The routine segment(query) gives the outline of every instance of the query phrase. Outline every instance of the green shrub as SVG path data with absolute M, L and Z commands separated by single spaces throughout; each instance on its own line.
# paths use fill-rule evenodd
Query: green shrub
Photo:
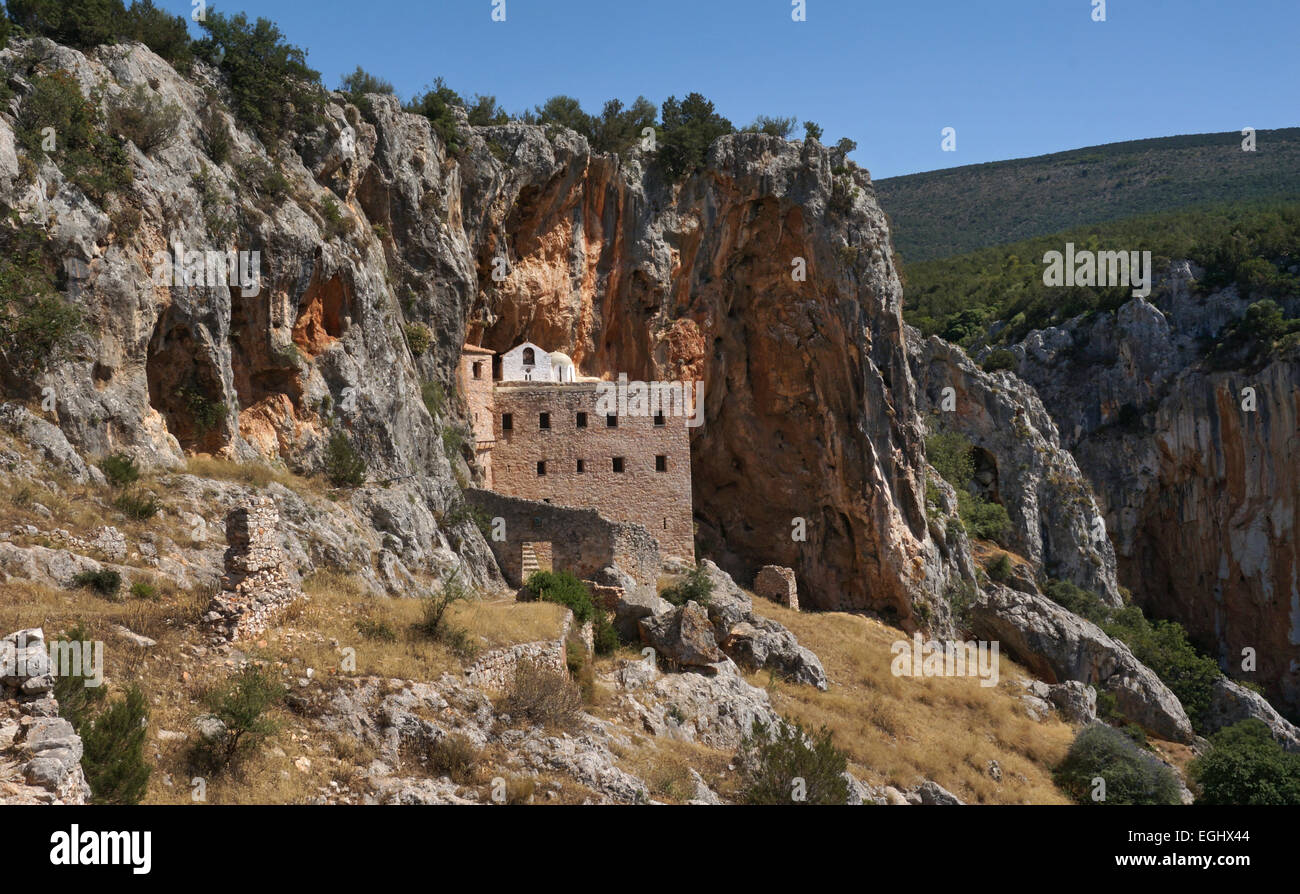
M 1044 594 L 1066 609 L 1098 625 L 1106 634 L 1128 646 L 1138 660 L 1149 667 L 1178 697 L 1194 727 L 1202 729 L 1211 703 L 1214 684 L 1222 674 L 1214 660 L 1197 652 L 1188 639 L 1185 630 L 1177 622 L 1147 619 L 1139 607 L 1131 604 L 1118 609 L 1108 606 L 1097 596 L 1067 581 L 1051 580 L 1043 588 Z
M 964 490 L 973 478 L 975 471 L 972 444 L 960 433 L 943 431 L 930 435 L 925 441 L 927 460 L 946 481 L 959 491 Z
M 133 178 L 127 155 L 121 143 L 110 136 L 98 109 L 98 102 L 84 96 L 75 77 L 66 71 L 57 70 L 47 75 L 36 75 L 31 80 L 32 90 L 21 106 L 15 128 L 18 143 L 27 154 L 38 160 L 50 155 L 65 177 L 100 206 L 109 193 L 123 190 L 131 185 Z M 47 154 L 47 128 L 52 128 L 55 148 Z
M 1272 737 L 1266 725 L 1258 719 L 1250 718 L 1218 731 L 1210 737 L 1211 749 L 1193 761 L 1189 768 L 1191 776 L 1201 788 L 1196 804 L 1223 805 L 1300 805 L 1300 754 L 1288 753 Z
M 538 571 L 531 575 L 525 583 L 528 590 L 541 600 L 561 604 L 572 610 L 577 623 L 584 624 L 596 616 L 597 608 L 586 585 L 569 572 Z
M 821 126 L 812 121 L 804 121 L 805 140 L 812 140 L 821 141 L 823 134 L 823 130 Z
M 327 238 L 332 238 L 350 233 L 352 228 L 351 218 L 344 216 L 337 202 L 331 195 L 324 200 L 322 207 L 322 216 L 325 222 L 325 233 Z
M 1014 354 L 1010 350 L 998 349 L 989 353 L 982 362 L 982 370 L 990 373 L 1002 370 L 1017 370 L 1018 362 Z
M 278 724 L 267 713 L 283 698 L 284 688 L 266 672 L 256 666 L 249 666 L 228 680 L 225 684 L 206 693 L 203 700 L 208 708 L 210 717 L 221 722 L 219 731 L 207 737 L 200 735 L 190 748 L 190 759 L 193 766 L 202 772 L 219 773 L 235 766 L 260 746 L 263 741 L 277 730 Z
M 413 355 L 420 356 L 426 353 L 432 345 L 433 340 L 431 331 L 425 324 L 416 322 L 407 324 L 404 329 L 407 342 Z
M 99 461 L 98 465 L 112 487 L 122 488 L 134 483 L 139 480 L 140 474 L 138 466 L 130 455 L 123 453 L 117 453 L 105 457 Z
M 436 419 L 442 416 L 446 407 L 446 395 L 441 383 L 434 381 L 427 381 L 421 387 L 421 394 L 423 402 L 431 416 Z
M 430 121 L 434 131 L 445 146 L 449 155 L 458 155 L 462 148 L 461 139 L 452 107 L 465 105 L 460 96 L 439 77 L 430 88 L 414 97 L 404 107 L 405 111 L 422 115 Z
M 692 173 L 703 165 L 710 146 L 718 137 L 735 132 L 731 122 L 716 113 L 713 103 L 698 93 L 690 93 L 682 101 L 670 96 L 661 107 L 662 128 L 658 138 L 658 160 L 669 180 L 677 181 Z
M 215 96 L 208 96 L 199 116 L 201 135 L 206 153 L 218 166 L 229 160 L 233 141 L 229 126 L 216 104 L 217 100 Z
M 92 675 L 90 667 L 82 651 L 81 667 L 73 666 L 60 668 L 60 673 L 56 675 L 53 695 L 58 703 L 60 716 L 69 721 L 78 732 L 88 724 L 105 699 L 107 691 L 103 685 L 87 685 Z M 91 638 L 82 624 L 78 624 L 56 637 L 56 642 L 71 644 L 81 644 L 91 642 Z
M 121 0 L 7 0 L 6 6 L 10 19 L 29 33 L 45 36 L 59 43 L 84 50 L 112 42 L 120 33 L 125 11 Z
M 1157 804 L 1173 805 L 1180 803 L 1179 787 L 1174 773 L 1155 758 L 1144 752 L 1125 734 L 1103 724 L 1095 723 L 1080 731 L 1054 776 L 1057 785 L 1081 804 L 1103 803 L 1108 805 Z M 1096 778 L 1104 779 L 1104 800 L 1093 801 Z
M 788 139 L 795 129 L 798 122 L 795 117 L 787 117 L 759 115 L 744 131 L 749 132 L 755 132 L 778 137 L 784 139 Z
M 989 501 L 964 489 L 958 491 L 959 512 L 962 522 L 970 536 L 1006 545 L 1005 541 L 1011 530 L 1010 518 L 1005 508 L 1000 504 Z
M 488 95 L 475 95 L 467 110 L 469 124 L 476 126 L 502 125 L 508 123 L 510 117 L 499 104 L 494 96 Z
M 101 569 L 96 571 L 86 570 L 75 575 L 72 582 L 75 587 L 93 589 L 96 593 L 111 599 L 117 596 L 121 586 L 121 576 L 117 571 L 106 569 Z
M 442 576 L 439 588 L 435 592 L 422 596 L 422 619 L 415 625 L 418 633 L 431 640 L 451 646 L 454 651 L 460 651 L 466 641 L 463 631 L 458 631 L 448 625 L 445 616 L 447 611 L 455 604 L 471 601 L 476 597 L 474 592 L 462 583 L 458 572 L 448 572 Z
M 177 131 L 181 116 L 180 107 L 155 97 L 142 85 L 137 85 L 130 93 L 121 98 L 109 109 L 108 122 L 110 131 L 131 141 L 144 153 L 149 154 L 172 140 Z
M 345 94 L 348 100 L 360 110 L 365 117 L 373 119 L 373 108 L 368 94 L 395 94 L 395 89 L 391 82 L 375 76 L 358 66 L 352 73 L 341 77 L 338 91 Z
M 1011 577 L 1013 570 L 1013 565 L 1009 556 L 1004 552 L 998 554 L 990 561 L 986 567 L 986 571 L 991 579 L 997 582 L 1005 582 Z
M 157 588 L 151 584 L 143 581 L 137 581 L 131 585 L 129 592 L 132 597 L 141 599 L 152 600 L 156 598 L 158 594 Z
M 689 601 L 693 601 L 701 605 L 707 606 L 711 598 L 713 587 L 712 581 L 702 567 L 697 565 L 684 579 L 664 589 L 659 595 L 671 604 L 680 606 Z
M 780 720 L 774 731 L 761 721 L 755 719 L 740 748 L 745 780 L 743 798 L 749 804 L 804 804 L 843 805 L 848 801 L 847 756 L 833 745 L 831 730 L 824 727 L 816 733 L 808 734 L 799 723 Z
M 137 804 L 145 796 L 151 769 L 144 755 L 148 715 L 146 699 L 138 686 L 132 685 L 126 691 L 123 698 L 112 703 L 78 731 L 83 743 L 81 764 L 93 795 L 92 802 L 98 804 Z
M 326 476 L 335 487 L 360 487 L 366 483 L 367 468 L 365 461 L 352 445 L 348 436 L 343 431 L 336 431 L 331 437 L 327 445 L 324 466 Z
M 49 233 L 35 224 L 23 224 L 12 214 L 7 224 L 0 221 L 0 354 L 11 372 L 25 378 L 43 370 L 62 355 L 81 325 L 81 315 L 74 303 L 65 300 L 57 292 L 55 276 L 56 261 L 50 254 Z
M 292 129 L 310 128 L 320 116 L 325 101 L 318 74 L 306 64 L 306 54 L 302 49 L 284 42 L 283 34 L 274 23 L 260 17 L 251 25 L 243 12 L 229 16 L 210 10 L 200 26 L 208 35 L 194 44 L 196 55 L 219 68 L 229 84 L 232 108 L 237 118 L 247 124 L 269 149 Z
M 114 507 L 129 519 L 137 521 L 145 521 L 154 517 L 161 508 L 161 504 L 155 499 L 147 495 L 140 495 L 128 492 L 116 497 L 113 502 Z

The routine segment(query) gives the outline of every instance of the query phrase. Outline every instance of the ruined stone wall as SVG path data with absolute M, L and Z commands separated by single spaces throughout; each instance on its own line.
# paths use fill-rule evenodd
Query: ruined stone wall
M 594 382 L 569 385 L 533 385 L 499 384 L 495 392 L 493 489 L 513 496 L 596 510 L 609 519 L 639 525 L 658 541 L 662 554 L 694 559 L 690 450 L 688 431 L 682 416 L 665 416 L 662 427 L 650 416 L 618 416 L 617 427 L 608 427 L 605 415 L 596 413 L 597 394 Z M 549 429 L 540 428 L 541 413 L 549 414 Z M 511 414 L 512 429 L 503 429 L 504 414 Z M 586 413 L 586 428 L 578 426 L 578 413 Z M 614 471 L 614 458 L 622 458 L 622 472 Z M 663 457 L 665 471 L 657 471 L 656 457 Z M 539 474 L 539 463 L 545 462 L 545 474 Z
M 213 598 L 204 620 L 216 640 L 227 641 L 254 635 L 266 629 L 284 607 L 301 595 L 297 573 L 284 550 L 279 531 L 279 511 L 271 497 L 253 497 L 232 509 L 226 516 L 226 535 L 228 544 L 221 592 Z
M 489 536 L 488 542 L 506 579 L 514 586 L 521 586 L 521 556 L 524 543 L 551 542 L 554 571 L 568 571 L 581 579 L 595 578 L 602 569 L 613 565 L 630 575 L 640 586 L 654 590 L 661 566 L 659 548 L 654 538 L 639 525 L 610 521 L 593 510 L 571 508 L 513 497 L 486 490 L 472 489 L 466 491 L 467 499 L 491 518 L 503 518 L 505 539 L 500 542 Z

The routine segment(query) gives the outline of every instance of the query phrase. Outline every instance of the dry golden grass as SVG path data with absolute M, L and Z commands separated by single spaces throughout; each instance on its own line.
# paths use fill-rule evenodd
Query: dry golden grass
M 187 472 L 197 477 L 230 481 L 262 489 L 274 481 L 302 495 L 322 495 L 328 488 L 322 479 L 308 478 L 268 465 L 254 462 L 239 463 L 223 458 L 202 454 L 188 457 L 186 463 Z
M 810 727 L 826 726 L 833 731 L 835 744 L 847 752 L 853 773 L 866 781 L 910 788 L 923 778 L 935 781 L 969 803 L 1069 803 L 1051 781 L 1051 769 L 1063 758 L 1073 737 L 1073 729 L 1055 718 L 1039 723 L 1028 718 L 1012 679 L 1025 677 L 1025 672 L 1000 655 L 1000 681 L 997 687 L 981 687 L 975 678 L 898 678 L 891 673 L 891 643 L 906 636 L 900 631 L 868 618 L 840 613 L 798 613 L 764 600 L 755 600 L 756 611 L 785 625 L 822 660 L 832 685 L 827 692 L 773 680 L 768 673 L 750 674 L 750 683 L 767 687 L 777 711 Z M 989 760 L 997 760 L 1004 776 L 1000 784 L 986 773 Z
M 623 769 L 645 781 L 652 799 L 666 803 L 684 803 L 694 797 L 694 785 L 689 772 L 693 768 L 714 791 L 728 798 L 738 797 L 741 781 L 738 774 L 728 768 L 734 760 L 734 753 L 709 748 L 703 745 L 666 738 L 647 738 L 633 735 L 633 747 L 610 746 Z

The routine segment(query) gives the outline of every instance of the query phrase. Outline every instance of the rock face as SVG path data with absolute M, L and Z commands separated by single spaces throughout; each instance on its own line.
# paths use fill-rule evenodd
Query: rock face
M 135 182 L 126 198 L 142 212 L 133 232 L 81 196 L 50 160 L 40 164 L 35 185 L 0 177 L 0 199 L 28 221 L 49 222 L 53 252 L 79 265 L 78 296 L 89 323 L 75 352 L 22 386 L 29 398 L 48 385 L 57 395 L 56 422 L 71 442 L 91 455 L 125 449 L 151 464 L 176 465 L 186 450 L 283 461 L 294 469 L 320 470 L 330 436 L 343 432 L 365 460 L 371 482 L 412 475 L 428 483 L 421 496 L 438 516 L 456 504 L 459 457 L 443 455 L 440 436 L 452 412 L 429 413 L 421 399 L 421 383 L 434 381 L 451 391 L 457 353 L 466 339 L 503 351 L 525 338 L 568 353 L 586 374 L 705 382 L 705 424 L 692 433 L 694 503 L 703 551 L 748 580 L 763 563 L 794 568 L 806 607 L 880 610 L 914 627 L 913 600 L 942 593 L 952 573 L 930 542 L 922 508 L 922 439 L 902 335 L 901 296 L 885 221 L 866 173 L 814 140 L 795 143 L 760 134 L 736 134 L 714 142 L 703 171 L 672 185 L 636 149 L 626 158 L 596 153 L 575 133 L 519 124 L 460 128 L 462 147 L 453 156 L 424 118 L 402 112 L 395 97 L 374 97 L 365 116 L 335 95 L 316 127 L 273 161 L 251 136 L 234 126 L 231 160 L 219 164 L 205 153 L 199 111 L 214 106 L 202 89 L 218 81 L 203 62 L 186 81 L 143 46 L 129 43 L 83 52 L 15 38 L 5 58 L 27 76 L 33 63 L 70 70 L 85 87 L 102 82 L 106 103 L 141 85 L 181 110 L 177 139 L 147 154 L 129 146 Z M 256 289 L 153 284 L 156 254 L 178 244 L 197 250 L 257 250 L 262 261 Z M 292 190 L 273 202 L 241 180 L 248 161 L 281 165 Z M 412 322 L 436 334 L 428 351 L 413 355 L 401 333 Z M 481 538 L 468 523 L 461 551 L 490 566 Z M 508 264 L 505 282 L 489 275 L 498 257 Z M 329 202 L 337 203 L 343 223 L 327 223 Z M 8 122 L 0 123 L 0 144 L 13 139 Z
M 917 330 L 908 327 L 919 399 L 934 428 L 958 431 L 976 447 L 976 479 L 986 498 L 1004 505 L 1013 524 L 1009 547 L 1054 577 L 1067 580 L 1096 593 L 1112 606 L 1120 606 L 1114 549 L 1097 524 L 1103 515 L 1073 457 L 1061 447 L 1056 425 L 1032 387 L 1008 372 L 985 373 L 959 348 L 933 336 L 923 340 Z
M 221 592 L 214 596 L 204 619 L 218 640 L 227 641 L 254 635 L 266 629 L 286 606 L 301 595 L 296 571 L 289 562 L 279 536 L 279 515 L 274 500 L 268 497 L 255 497 L 230 511 L 226 520 L 227 551 Z
M 1197 291 L 1198 269 L 1183 260 L 1156 286 L 1150 302 L 1135 298 L 1116 311 L 1073 320 L 1061 327 L 1033 332 L 1012 351 L 1022 358 L 1020 373 L 1037 388 L 1079 464 L 1097 489 L 1118 557 L 1120 578 L 1150 615 L 1178 619 L 1195 641 L 1215 650 L 1223 666 L 1235 676 L 1241 672 L 1242 649 L 1253 648 L 1259 665 L 1251 678 L 1290 711 L 1300 711 L 1300 474 L 1300 349 L 1276 357 L 1258 370 L 1210 371 L 1202 362 L 1205 341 L 1216 342 L 1224 325 L 1243 314 L 1249 302 L 1232 287 L 1207 295 Z M 1243 409 L 1246 387 L 1254 389 L 1255 410 Z M 1286 299 L 1291 314 L 1300 309 L 1300 298 Z
M 1241 721 L 1252 718 L 1262 722 L 1268 727 L 1273 738 L 1289 752 L 1300 752 L 1300 729 L 1280 715 L 1263 696 L 1226 678 L 1220 678 L 1215 682 L 1209 709 L 1206 713 L 1204 733 L 1209 734 Z
M 51 695 L 54 685 L 50 657 L 42 629 L 36 628 L 16 632 L 0 639 L 0 804 L 85 804 L 92 795 L 80 764 L 83 749 L 82 742 L 71 724 L 58 716 L 58 703 Z
M 1156 736 L 1178 742 L 1192 742 L 1192 727 L 1178 699 L 1151 670 L 1137 660 L 1126 646 L 1110 638 L 1095 625 L 1063 609 L 1045 597 L 1027 594 L 993 583 L 971 608 L 971 629 L 983 639 L 1000 641 L 1003 649 L 1019 658 L 1039 677 L 1050 683 L 1072 680 L 1094 685 L 1114 695 L 1118 711 Z

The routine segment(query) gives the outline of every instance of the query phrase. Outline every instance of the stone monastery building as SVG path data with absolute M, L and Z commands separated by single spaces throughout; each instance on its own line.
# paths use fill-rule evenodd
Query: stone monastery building
M 682 414 L 626 415 L 598 413 L 602 381 L 578 375 L 572 359 L 560 352 L 549 352 L 527 341 L 500 356 L 489 350 L 467 345 L 462 349 L 458 383 L 470 414 L 479 465 L 485 472 L 487 489 L 506 495 L 581 509 L 593 509 L 610 521 L 639 524 L 658 542 L 662 554 L 694 561 L 689 434 Z M 562 539 L 566 532 L 554 531 L 554 540 Z

